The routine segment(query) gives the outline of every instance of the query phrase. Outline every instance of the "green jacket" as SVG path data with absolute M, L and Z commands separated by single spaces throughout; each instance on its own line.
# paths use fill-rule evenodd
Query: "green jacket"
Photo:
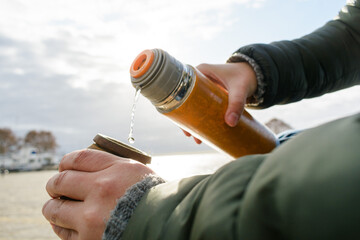
M 154 187 L 143 196 L 126 227 L 122 239 L 222 239 L 262 239 L 317 239 L 360 239 L 360 147 L 360 115 L 355 115 L 307 131 L 277 148 L 271 154 L 246 156 L 227 164 L 212 175 L 197 176 L 173 182 L 158 185 Z M 323 27 L 308 35 L 296 40 L 252 45 L 241 48 L 237 51 L 255 60 L 264 75 L 266 86 L 264 101 L 259 107 L 263 108 L 277 104 L 288 103 L 349 87 L 360 83 L 360 0 L 349 3 L 340 13 L 337 19 L 329 22 Z
M 300 239 L 305 240 L 348 240 L 360 239 L 360 135 L 360 114 L 336 121 L 304 132 L 295 138 L 285 143 L 267 155 L 254 155 L 243 157 L 226 165 L 211 175 L 199 176 L 159 185 L 150 190 L 141 200 L 127 226 L 122 239 L 202 240 L 223 240 L 227 239 L 268 240 Z

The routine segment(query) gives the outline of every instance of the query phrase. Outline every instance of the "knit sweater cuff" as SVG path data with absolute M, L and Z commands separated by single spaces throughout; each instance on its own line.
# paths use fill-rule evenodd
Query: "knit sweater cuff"
M 116 208 L 113 211 L 108 222 L 102 239 L 105 240 L 117 240 L 121 239 L 123 233 L 132 215 L 141 199 L 148 190 L 153 187 L 160 184 L 166 182 L 158 176 L 154 175 L 147 175 L 143 180 L 135 184 L 127 190 L 125 194 L 118 200 Z
M 253 69 L 255 73 L 257 81 L 257 89 L 253 96 L 250 96 L 247 100 L 246 107 L 255 107 L 259 105 L 263 102 L 264 98 L 263 97 L 265 92 L 266 84 L 264 80 L 264 76 L 259 65 L 257 64 L 255 60 L 244 54 L 240 53 L 234 53 L 227 61 L 228 63 L 235 62 L 247 62 Z

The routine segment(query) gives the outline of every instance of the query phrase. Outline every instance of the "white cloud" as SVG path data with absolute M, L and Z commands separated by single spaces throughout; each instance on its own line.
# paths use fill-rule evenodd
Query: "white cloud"
M 257 7 L 265 2 L 262 0 L 188 0 L 178 1 L 156 0 L 127 1 L 123 0 L 89 0 L 85 1 L 55 0 L 50 1 L 44 0 L 2 0 L 2 6 L 0 10 L 0 34 L 15 40 L 31 44 L 31 50 L 37 56 L 39 63 L 45 68 L 56 73 L 75 75 L 73 86 L 81 86 L 86 87 L 93 79 L 102 79 L 107 82 L 116 81 L 127 74 L 132 60 L 142 49 L 160 47 L 180 56 L 186 39 L 209 40 L 220 34 L 223 28 L 232 24 L 234 20 L 230 18 L 232 10 L 235 5 L 242 5 L 246 7 Z M 15 55 L 13 47 L 4 49 L 11 55 Z

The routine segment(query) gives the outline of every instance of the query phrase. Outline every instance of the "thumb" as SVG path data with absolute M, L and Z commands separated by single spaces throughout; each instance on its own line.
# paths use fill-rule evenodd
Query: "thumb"
M 242 87 L 230 87 L 228 94 L 229 92 L 228 107 L 225 116 L 225 122 L 231 127 L 232 127 L 236 126 L 239 121 L 240 117 L 244 110 L 244 106 L 246 102 L 246 94 Z

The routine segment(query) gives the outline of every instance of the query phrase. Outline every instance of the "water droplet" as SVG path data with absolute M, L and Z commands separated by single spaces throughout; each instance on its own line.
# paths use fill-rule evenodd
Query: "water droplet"
M 132 137 L 128 137 L 128 141 L 131 145 L 132 144 L 135 142 L 135 139 Z
M 136 91 L 132 108 L 131 116 L 130 129 L 129 135 L 128 137 L 128 141 L 130 144 L 134 144 L 135 140 L 135 138 L 133 136 L 134 120 L 135 112 L 136 108 L 136 104 L 138 100 L 141 90 L 139 87 L 137 90 L 136 88 Z

